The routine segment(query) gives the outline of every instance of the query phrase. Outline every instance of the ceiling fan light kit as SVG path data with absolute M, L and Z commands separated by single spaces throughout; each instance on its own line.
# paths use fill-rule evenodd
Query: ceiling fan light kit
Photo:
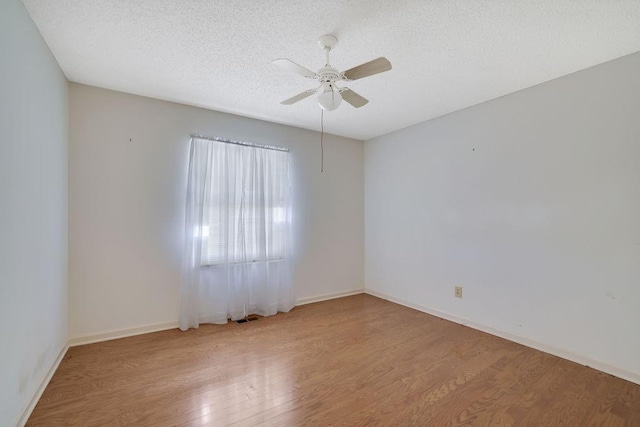
M 319 38 L 318 44 L 326 53 L 326 64 L 316 73 L 285 58 L 273 60 L 274 64 L 308 78 L 318 81 L 320 85 L 315 89 L 309 89 L 280 103 L 284 105 L 291 105 L 319 92 L 317 99 L 318 103 L 323 110 L 332 111 L 339 107 L 343 99 L 355 108 L 359 108 L 367 104 L 368 100 L 347 87 L 339 87 L 335 84 L 340 81 L 351 81 L 387 71 L 392 68 L 391 64 L 386 58 L 381 57 L 342 72 L 331 66 L 329 56 L 330 52 L 336 45 L 338 41 L 334 36 L 324 35 Z
M 318 97 L 318 102 L 321 108 L 327 111 L 332 111 L 338 108 L 342 101 L 342 97 L 339 91 L 334 88 L 323 91 Z

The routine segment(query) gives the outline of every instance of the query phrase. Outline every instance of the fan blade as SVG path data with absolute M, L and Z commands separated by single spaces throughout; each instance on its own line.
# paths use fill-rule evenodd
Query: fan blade
M 281 102 L 282 105 L 290 105 L 300 101 L 310 96 L 316 92 L 316 91 L 317 90 L 313 89 L 311 90 L 307 90 L 286 100 Z
M 380 73 L 391 70 L 392 68 L 391 63 L 387 59 L 383 57 L 378 58 L 373 60 L 350 69 L 344 72 L 343 75 L 349 80 L 355 80 L 359 79 Z
M 316 78 L 316 73 L 291 61 L 287 59 L 282 58 L 272 61 L 272 63 L 281 67 L 288 70 L 301 75 L 305 77 L 312 78 Z
M 361 107 L 367 104 L 369 101 L 365 98 L 348 88 L 344 88 L 341 93 L 343 99 L 354 107 L 357 108 Z

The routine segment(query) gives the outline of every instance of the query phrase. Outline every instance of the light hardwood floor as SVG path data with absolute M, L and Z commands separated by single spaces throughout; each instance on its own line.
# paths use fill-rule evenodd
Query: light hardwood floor
M 71 348 L 65 357 L 30 418 L 28 426 L 175 425 L 186 426 L 263 425 L 272 426 L 329 425 L 411 425 L 430 426 L 453 425 L 561 425 L 640 426 L 640 386 L 565 360 L 365 294 L 297 307 L 288 313 L 241 324 L 231 323 L 224 326 L 205 325 L 187 332 L 172 330 Z

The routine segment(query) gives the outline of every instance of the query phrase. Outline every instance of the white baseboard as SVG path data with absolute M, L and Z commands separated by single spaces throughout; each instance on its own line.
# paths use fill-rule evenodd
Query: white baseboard
M 170 322 L 120 330 L 107 331 L 100 333 L 81 336 L 69 339 L 68 346 L 70 347 L 106 341 L 155 332 L 172 329 L 179 327 L 177 322 Z M 354 295 L 364 293 L 364 289 L 345 291 L 317 296 L 298 299 L 296 305 L 301 305 Z
M 444 312 L 407 301 L 369 289 L 365 289 L 364 293 L 380 298 L 429 314 L 441 318 L 517 343 L 579 364 L 584 365 L 609 374 L 640 385 L 640 374 L 624 370 L 562 349 L 490 327 Z
M 81 336 L 69 339 L 68 345 L 71 347 L 122 338 L 149 333 L 172 329 L 179 327 L 177 322 L 169 322 L 167 323 L 157 324 L 121 330 L 116 330 L 95 334 Z M 296 306 L 354 295 L 364 293 L 364 288 L 339 292 L 317 296 L 301 298 L 296 301 Z
M 87 335 L 69 339 L 68 345 L 71 347 L 105 341 L 122 338 L 154 332 L 178 328 L 178 322 L 169 322 L 167 323 L 163 323 L 121 330 L 108 331 L 103 333 Z
M 17 426 L 24 426 L 27 422 L 50 381 L 64 357 L 69 347 L 68 345 L 63 347 L 38 388 L 25 409 L 23 410 L 22 415 L 18 421 Z
M 296 306 L 329 300 L 344 297 L 360 294 L 364 293 L 366 291 L 362 288 L 358 289 L 344 291 L 317 296 L 301 298 L 297 299 Z

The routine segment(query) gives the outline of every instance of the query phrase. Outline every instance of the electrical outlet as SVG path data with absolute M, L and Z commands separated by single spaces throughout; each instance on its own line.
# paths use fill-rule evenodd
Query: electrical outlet
M 460 298 L 462 298 L 462 286 L 455 286 L 454 289 L 455 289 L 454 293 L 455 297 Z

